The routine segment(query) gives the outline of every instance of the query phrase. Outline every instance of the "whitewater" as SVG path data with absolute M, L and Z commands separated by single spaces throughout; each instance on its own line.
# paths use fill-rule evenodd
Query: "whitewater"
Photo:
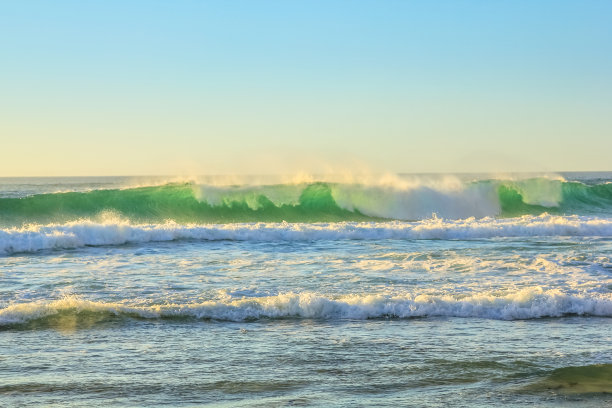
M 612 172 L 490 175 L 429 175 L 363 174 L 225 177 L 220 176 L 166 177 L 0 178 L 0 345 L 1 349 L 0 406 L 119 406 L 392 406 L 490 406 L 502 402 L 510 406 L 612 406 Z
M 117 245 L 163 241 L 190 240 L 215 241 L 219 240 L 242 241 L 304 241 L 323 240 L 438 239 L 471 240 L 484 238 L 573 236 L 582 237 L 612 237 L 612 219 L 572 216 L 552 216 L 546 213 L 539 216 L 525 216 L 513 219 L 473 218 L 458 220 L 445 220 L 436 218 L 414 222 L 347 222 L 331 223 L 256 223 L 197 225 L 182 225 L 172 221 L 161 224 L 140 225 L 113 219 L 100 222 L 83 220 L 59 224 L 40 225 L 32 224 L 19 228 L 0 229 L 0 253 L 31 252 L 47 249 L 66 249 L 90 246 Z

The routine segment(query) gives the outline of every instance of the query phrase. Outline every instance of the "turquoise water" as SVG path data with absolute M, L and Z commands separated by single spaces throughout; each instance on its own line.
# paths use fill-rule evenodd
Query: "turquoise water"
M 612 406 L 612 219 L 607 192 L 612 173 L 582 173 L 493 179 L 487 176 L 398 176 L 359 183 L 328 179 L 291 182 L 249 179 L 231 183 L 217 178 L 182 180 L 118 178 L 87 179 L 0 179 L 0 364 L 0 404 L 7 406 L 205 406 L 488 406 L 502 404 L 513 406 Z

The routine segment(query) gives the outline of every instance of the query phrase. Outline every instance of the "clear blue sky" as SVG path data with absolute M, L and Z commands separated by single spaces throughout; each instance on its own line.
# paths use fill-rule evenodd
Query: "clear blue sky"
M 0 176 L 273 173 L 363 167 L 397 172 L 612 170 L 612 1 L 227 1 L 11 1 L 0 2 Z

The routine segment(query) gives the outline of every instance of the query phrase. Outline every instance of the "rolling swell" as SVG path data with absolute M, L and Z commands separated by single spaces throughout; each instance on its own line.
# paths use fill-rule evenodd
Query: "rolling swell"
M 372 221 L 385 219 L 416 220 L 429 218 L 434 214 L 440 217 L 452 219 L 493 216 L 510 217 L 547 213 L 563 215 L 612 215 L 612 183 L 589 185 L 578 182 L 534 178 L 520 181 L 482 180 L 451 187 L 422 185 L 412 186 L 366 185 L 318 182 L 292 185 L 214 187 L 188 183 L 124 189 L 109 189 L 84 192 L 66 192 L 41 194 L 20 198 L 0 198 L 0 224 L 7 226 L 18 226 L 31 223 L 61 223 L 94 217 L 109 212 L 137 223 L 157 223 L 171 220 L 180 223 L 294 222 Z
M 525 390 L 532 391 L 553 391 L 565 394 L 593 394 L 600 393 L 607 394 L 612 393 L 612 364 L 595 364 L 593 365 L 564 367 L 553 370 L 546 378 L 534 384 L 527 386 Z

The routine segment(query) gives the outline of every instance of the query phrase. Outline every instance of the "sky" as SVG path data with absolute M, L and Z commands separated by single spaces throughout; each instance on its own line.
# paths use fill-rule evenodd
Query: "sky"
M 513 1 L 392 1 L 328 0 L 116 1 L 14 0 L 0 2 L 0 176 L 52 176 L 266 174 L 361 169 L 390 172 L 612 171 L 612 1 L 517 0 Z

